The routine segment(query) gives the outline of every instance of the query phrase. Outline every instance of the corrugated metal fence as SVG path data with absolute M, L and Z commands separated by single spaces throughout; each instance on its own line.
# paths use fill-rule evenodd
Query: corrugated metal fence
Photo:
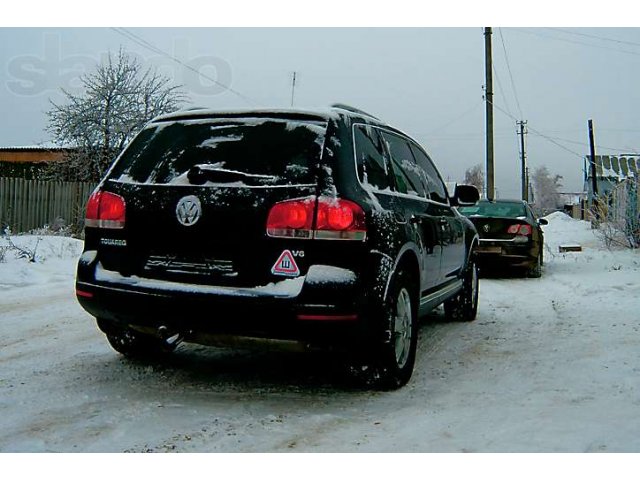
M 80 182 L 58 182 L 27 180 L 19 178 L 0 178 L 0 225 L 3 229 L 8 226 L 13 233 L 24 232 L 47 225 L 53 225 L 59 223 L 66 225 L 75 226 L 81 225 L 83 221 L 85 203 L 97 184 Z

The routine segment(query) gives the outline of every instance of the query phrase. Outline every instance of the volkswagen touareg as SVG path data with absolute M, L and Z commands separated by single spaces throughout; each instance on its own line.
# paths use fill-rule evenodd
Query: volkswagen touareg
M 196 110 L 165 115 L 150 122 L 123 151 L 89 199 L 86 210 L 84 251 L 78 264 L 76 292 L 80 304 L 93 316 L 115 350 L 130 357 L 169 352 L 181 341 L 210 345 L 277 342 L 290 347 L 317 347 L 346 352 L 373 373 L 379 386 L 394 389 L 406 383 L 412 374 L 416 352 L 418 318 L 442 303 L 449 318 L 469 321 L 475 319 L 478 300 L 478 279 L 474 253 L 479 238 L 473 225 L 453 207 L 473 204 L 479 199 L 476 188 L 460 184 L 450 197 L 436 166 L 424 149 L 407 135 L 364 112 L 341 104 L 324 111 L 262 110 L 223 112 Z

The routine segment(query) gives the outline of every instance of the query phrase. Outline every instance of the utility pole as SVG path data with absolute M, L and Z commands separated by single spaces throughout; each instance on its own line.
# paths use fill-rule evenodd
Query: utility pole
M 518 133 L 520 137 L 520 141 L 521 171 L 521 192 L 522 200 L 528 202 L 528 174 L 526 162 L 525 139 L 524 137 L 527 132 L 525 129 L 527 121 L 518 121 L 517 124 L 520 128 Z
M 589 119 L 588 122 L 589 138 L 590 150 L 590 165 L 592 180 L 592 186 L 594 201 L 598 193 L 598 189 L 596 173 L 596 162 L 595 145 L 593 123 L 592 119 Z
M 590 166 L 592 181 L 592 203 L 591 207 L 593 215 L 592 227 L 597 225 L 599 219 L 598 206 L 598 191 L 596 167 L 596 162 L 595 145 L 593 123 L 592 119 L 588 119 L 589 140 L 590 150 Z
M 294 105 L 294 96 L 295 92 L 296 78 L 297 72 L 294 71 L 292 75 L 292 82 L 291 101 L 291 107 L 295 106 Z
M 491 201 L 495 199 L 494 166 L 493 122 L 493 91 L 492 68 L 492 44 L 491 39 L 492 31 L 491 27 L 484 27 L 485 45 L 485 72 L 486 84 L 485 88 L 486 116 L 486 198 Z

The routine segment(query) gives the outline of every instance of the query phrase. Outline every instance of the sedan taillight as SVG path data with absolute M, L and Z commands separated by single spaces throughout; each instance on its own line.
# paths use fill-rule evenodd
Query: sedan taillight
M 532 230 L 530 225 L 524 224 L 514 224 L 510 226 L 509 227 L 507 231 L 507 232 L 511 234 L 523 235 L 524 236 L 529 236 L 532 234 Z
M 97 191 L 90 196 L 87 204 L 86 211 L 85 226 L 90 227 L 108 229 L 124 229 L 125 223 L 126 205 L 123 197 L 109 192 Z

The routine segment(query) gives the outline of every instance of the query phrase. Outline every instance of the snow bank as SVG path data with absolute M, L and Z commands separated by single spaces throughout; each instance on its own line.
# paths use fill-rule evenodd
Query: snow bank
M 35 262 L 31 262 L 26 258 L 22 258 L 18 250 L 10 246 L 10 242 L 5 238 L 0 238 L 0 247 L 4 252 L 4 260 L 0 262 L 0 288 L 6 289 L 34 285 L 42 285 L 74 279 L 76 262 L 82 251 L 83 241 L 71 238 L 59 236 L 46 236 L 22 235 L 10 237 L 11 242 L 17 247 L 31 252 L 35 251 Z
M 573 219 L 564 213 L 556 212 L 545 217 L 550 223 L 542 227 L 545 235 L 545 274 L 551 274 L 556 276 L 558 280 L 573 282 L 576 286 L 575 294 L 579 296 L 583 286 L 585 295 L 589 295 L 596 291 L 606 291 L 606 286 L 611 286 L 621 283 L 629 285 L 638 283 L 640 264 L 640 252 L 632 250 L 608 250 L 591 226 L 590 222 Z M 562 245 L 576 245 L 582 246 L 582 252 L 568 252 L 560 253 L 558 247 Z M 621 297 L 625 301 L 630 300 L 629 308 L 637 308 L 632 305 L 636 298 Z M 615 276 L 606 275 L 606 272 L 617 272 Z M 608 292 L 610 298 L 613 292 Z
M 578 244 L 584 247 L 597 248 L 601 248 L 601 243 L 591 226 L 590 222 L 583 221 L 574 219 L 563 213 L 559 212 L 555 212 L 543 218 L 545 218 L 550 224 L 542 227 L 545 236 L 546 250 L 557 254 L 559 245 L 572 244 Z

